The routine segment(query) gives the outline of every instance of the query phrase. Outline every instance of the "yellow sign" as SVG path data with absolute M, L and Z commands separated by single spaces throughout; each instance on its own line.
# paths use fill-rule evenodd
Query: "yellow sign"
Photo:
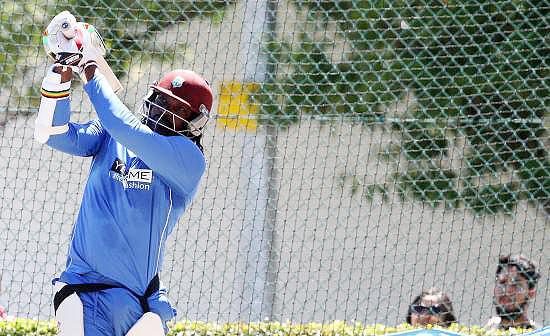
M 236 130 L 255 131 L 257 127 L 257 118 L 258 106 L 253 104 L 249 100 L 249 96 L 258 90 L 259 85 L 255 83 L 242 83 L 232 81 L 234 82 L 226 82 L 221 84 L 218 108 L 218 123 L 228 128 Z

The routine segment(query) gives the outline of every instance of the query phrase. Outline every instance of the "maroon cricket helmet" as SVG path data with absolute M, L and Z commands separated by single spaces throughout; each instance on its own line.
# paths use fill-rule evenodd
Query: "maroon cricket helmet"
M 202 113 L 205 107 L 209 114 L 212 108 L 213 96 L 212 90 L 208 82 L 194 71 L 178 69 L 165 74 L 159 81 L 151 86 L 152 88 L 169 96 L 183 103 L 192 111 L 198 114 Z M 204 108 L 200 108 L 202 104 Z

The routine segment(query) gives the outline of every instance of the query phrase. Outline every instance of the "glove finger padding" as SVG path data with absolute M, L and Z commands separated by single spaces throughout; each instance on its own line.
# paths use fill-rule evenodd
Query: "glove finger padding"
M 97 31 L 92 25 L 82 22 L 77 22 L 74 16 L 66 10 L 56 15 L 49 24 L 43 34 L 43 44 L 47 54 L 54 60 L 55 64 L 74 67 L 73 69 L 79 71 L 78 67 L 82 68 L 82 66 L 90 61 L 94 61 L 100 56 L 104 56 L 106 52 L 105 46 L 101 37 Z
M 71 66 L 75 67 L 80 63 L 82 56 L 80 49 L 79 41 L 76 37 L 75 26 L 76 28 L 76 20 L 74 16 L 67 11 L 63 11 L 54 17 L 43 33 L 43 45 L 47 54 L 53 59 L 55 63 L 64 66 Z

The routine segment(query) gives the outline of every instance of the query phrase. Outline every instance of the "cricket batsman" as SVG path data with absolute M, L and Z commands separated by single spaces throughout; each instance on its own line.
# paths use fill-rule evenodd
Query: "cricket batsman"
M 151 336 L 164 335 L 167 331 L 166 322 L 174 318 L 176 313 L 168 301 L 165 288 L 161 285 L 159 274 L 162 267 L 166 239 L 194 197 L 206 166 L 201 143 L 202 131 L 209 118 L 213 97 L 209 84 L 195 72 L 187 70 L 175 70 L 166 74 L 150 87 L 137 116 L 130 112 L 117 96 L 114 89 L 120 90 L 120 84 L 103 58 L 104 50 L 101 38 L 93 26 L 78 22 L 69 12 L 62 12 L 53 19 L 44 33 L 44 44 L 54 63 L 48 70 L 42 82 L 40 107 L 35 123 L 35 139 L 55 149 L 71 155 L 93 157 L 79 212 L 74 226 L 65 269 L 55 280 L 54 308 L 60 336 Z M 83 79 L 85 89 L 98 117 L 83 124 L 70 122 L 70 99 L 71 81 L 75 72 Z

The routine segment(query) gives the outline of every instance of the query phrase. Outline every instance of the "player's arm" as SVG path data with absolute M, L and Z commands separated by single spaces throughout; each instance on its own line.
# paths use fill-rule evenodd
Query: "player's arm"
M 135 153 L 153 170 L 162 176 L 167 183 L 181 192 L 190 194 L 205 170 L 205 160 L 203 155 L 193 142 L 182 136 L 164 136 L 154 132 L 140 121 L 120 100 L 114 92 L 103 75 L 99 71 L 95 71 L 95 66 L 90 66 L 85 70 L 88 81 L 84 88 L 88 95 L 105 130 L 117 141 Z
M 64 69 L 60 66 L 53 66 L 48 71 L 42 83 L 41 90 L 42 97 L 38 114 L 35 123 L 34 138 L 41 143 L 45 143 L 51 147 L 69 154 L 80 156 L 90 156 L 95 154 L 99 148 L 105 135 L 103 128 L 98 120 L 94 120 L 84 124 L 78 124 L 69 122 L 70 116 L 70 90 L 72 74 L 71 68 Z

